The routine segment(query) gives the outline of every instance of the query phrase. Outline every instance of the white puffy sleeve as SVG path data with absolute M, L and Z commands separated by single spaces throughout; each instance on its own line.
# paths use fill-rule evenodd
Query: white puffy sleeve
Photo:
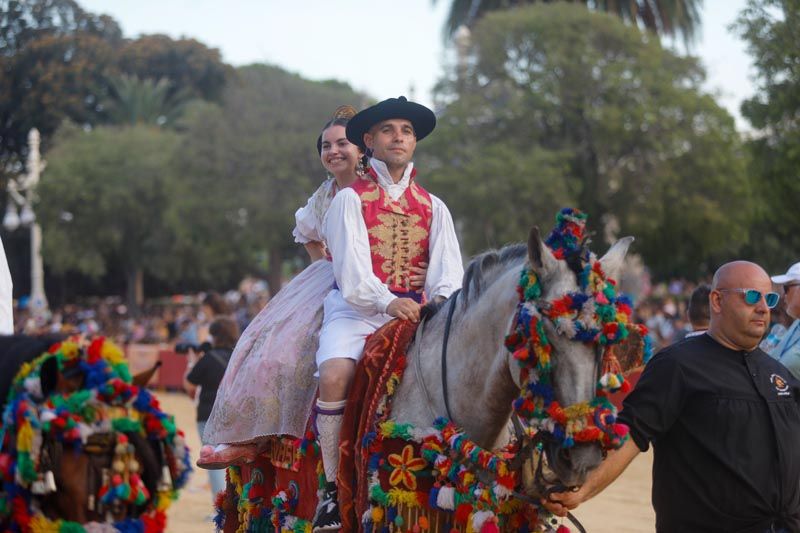
M 323 243 L 324 239 L 320 232 L 322 219 L 324 213 L 324 205 L 326 196 L 329 194 L 330 184 L 330 180 L 326 180 L 308 200 L 306 205 L 298 209 L 295 214 L 296 225 L 292 233 L 296 243 L 303 244 L 314 241 Z
M 430 300 L 439 296 L 447 298 L 456 290 L 461 287 L 464 272 L 460 250 L 451 215 L 445 204 L 438 198 L 431 194 L 432 206 L 432 219 L 429 243 L 429 263 L 425 283 L 425 290 Z
M 335 279 L 343 297 L 353 308 L 366 315 L 385 313 L 387 305 L 397 297 L 373 274 L 368 232 L 361 211 L 361 202 L 357 193 L 349 188 L 341 191 L 335 196 L 325 216 L 323 228 L 328 248 L 331 254 Z

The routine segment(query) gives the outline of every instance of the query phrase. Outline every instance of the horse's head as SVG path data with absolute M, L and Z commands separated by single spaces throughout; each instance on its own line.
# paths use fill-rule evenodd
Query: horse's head
M 518 414 L 526 407 L 543 446 L 549 469 L 563 486 L 581 485 L 588 473 L 602 461 L 604 445 L 602 430 L 586 427 L 584 420 L 599 417 L 597 393 L 605 352 L 609 344 L 616 342 L 624 326 L 619 321 L 613 286 L 633 238 L 628 236 L 616 242 L 602 258 L 598 259 L 589 251 L 582 237 L 582 225 L 577 235 L 566 234 L 573 242 L 566 246 L 551 234 L 545 243 L 536 227 L 531 231 L 528 246 L 530 268 L 521 281 L 522 300 L 516 332 L 526 338 L 524 344 L 513 338 L 509 348 L 523 364 L 523 394 L 516 404 Z M 551 483 L 556 480 L 543 481 L 540 476 L 528 476 L 526 489 L 532 493 L 541 492 L 543 483 Z M 603 420 L 612 420 L 602 415 Z
M 174 420 L 161 411 L 158 401 L 143 387 L 153 375 L 157 366 L 132 378 L 122 351 L 103 337 L 88 340 L 71 338 L 56 344 L 18 370 L 11 384 L 9 399 L 3 414 L 3 430 L 7 436 L 1 459 L 10 466 L 13 482 L 24 497 L 19 503 L 29 514 L 61 518 L 80 523 L 109 520 L 135 520 L 140 529 L 147 513 L 147 520 L 163 518 L 163 503 L 184 484 L 190 470 L 188 452 L 181 434 L 174 425 Z M 7 517 L 0 513 L 0 528 Z

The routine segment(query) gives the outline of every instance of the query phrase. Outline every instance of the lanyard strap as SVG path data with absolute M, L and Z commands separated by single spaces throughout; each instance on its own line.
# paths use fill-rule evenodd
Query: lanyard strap
M 786 342 L 783 347 L 779 356 L 779 360 L 785 354 L 796 344 L 800 341 L 800 335 L 796 340 L 795 338 L 797 332 L 800 331 L 800 326 L 797 322 L 790 327 L 791 331 L 787 333 L 787 337 Z M 797 327 L 794 326 L 797 325 Z

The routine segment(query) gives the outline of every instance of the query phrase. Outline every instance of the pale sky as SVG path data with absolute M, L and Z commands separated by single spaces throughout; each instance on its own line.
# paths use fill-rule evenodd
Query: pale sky
M 259 62 L 274 64 L 313 80 L 339 79 L 377 99 L 383 99 L 409 93 L 412 86 L 418 101 L 430 105 L 432 101 L 431 90 L 442 73 L 449 56 L 442 38 L 442 29 L 450 0 L 404 0 L 400 2 L 384 0 L 227 0 L 223 3 L 218 0 L 78 0 L 89 11 L 110 14 L 119 22 L 126 36 L 132 37 L 145 33 L 164 33 L 174 37 L 193 37 L 207 45 L 221 50 L 224 60 L 236 66 Z M 749 126 L 739 115 L 739 103 L 756 92 L 751 79 L 751 63 L 743 42 L 726 29 L 745 5 L 745 0 L 705 0 L 702 34 L 691 53 L 700 56 L 708 72 L 707 90 L 716 94 L 720 103 L 736 117 L 739 130 Z

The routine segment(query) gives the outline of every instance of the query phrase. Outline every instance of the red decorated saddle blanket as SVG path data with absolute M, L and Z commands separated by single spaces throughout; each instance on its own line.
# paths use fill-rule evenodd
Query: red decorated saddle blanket
M 317 490 L 324 480 L 320 456 L 315 447 L 313 434 L 307 432 L 306 438 L 301 440 L 274 437 L 269 441 L 267 451 L 255 464 L 239 467 L 231 467 L 228 472 L 229 492 L 226 499 L 218 501 L 219 513 L 225 516 L 223 529 L 227 532 L 237 531 L 243 522 L 247 522 L 250 531 L 275 528 L 278 522 L 281 528 L 302 531 L 313 517 L 317 502 Z M 354 381 L 350 389 L 342 426 L 338 486 L 339 500 L 343 523 L 342 531 L 358 531 L 359 518 L 368 507 L 368 486 L 366 456 L 361 450 L 361 443 L 365 435 L 374 425 L 378 410 L 391 380 L 401 375 L 405 367 L 406 350 L 418 326 L 406 321 L 392 320 L 367 338 L 363 356 L 358 365 Z M 280 509 L 280 513 L 270 512 L 274 508 Z
M 342 426 L 338 487 L 343 524 L 343 531 L 356 531 L 360 516 L 368 509 L 368 497 L 367 454 L 362 453 L 361 449 L 364 436 L 373 428 L 379 406 L 385 394 L 390 380 L 395 376 L 401 376 L 406 364 L 406 350 L 418 326 L 407 321 L 395 320 L 385 325 L 369 337 L 365 346 L 364 356 L 359 363 L 355 379 L 349 395 Z

